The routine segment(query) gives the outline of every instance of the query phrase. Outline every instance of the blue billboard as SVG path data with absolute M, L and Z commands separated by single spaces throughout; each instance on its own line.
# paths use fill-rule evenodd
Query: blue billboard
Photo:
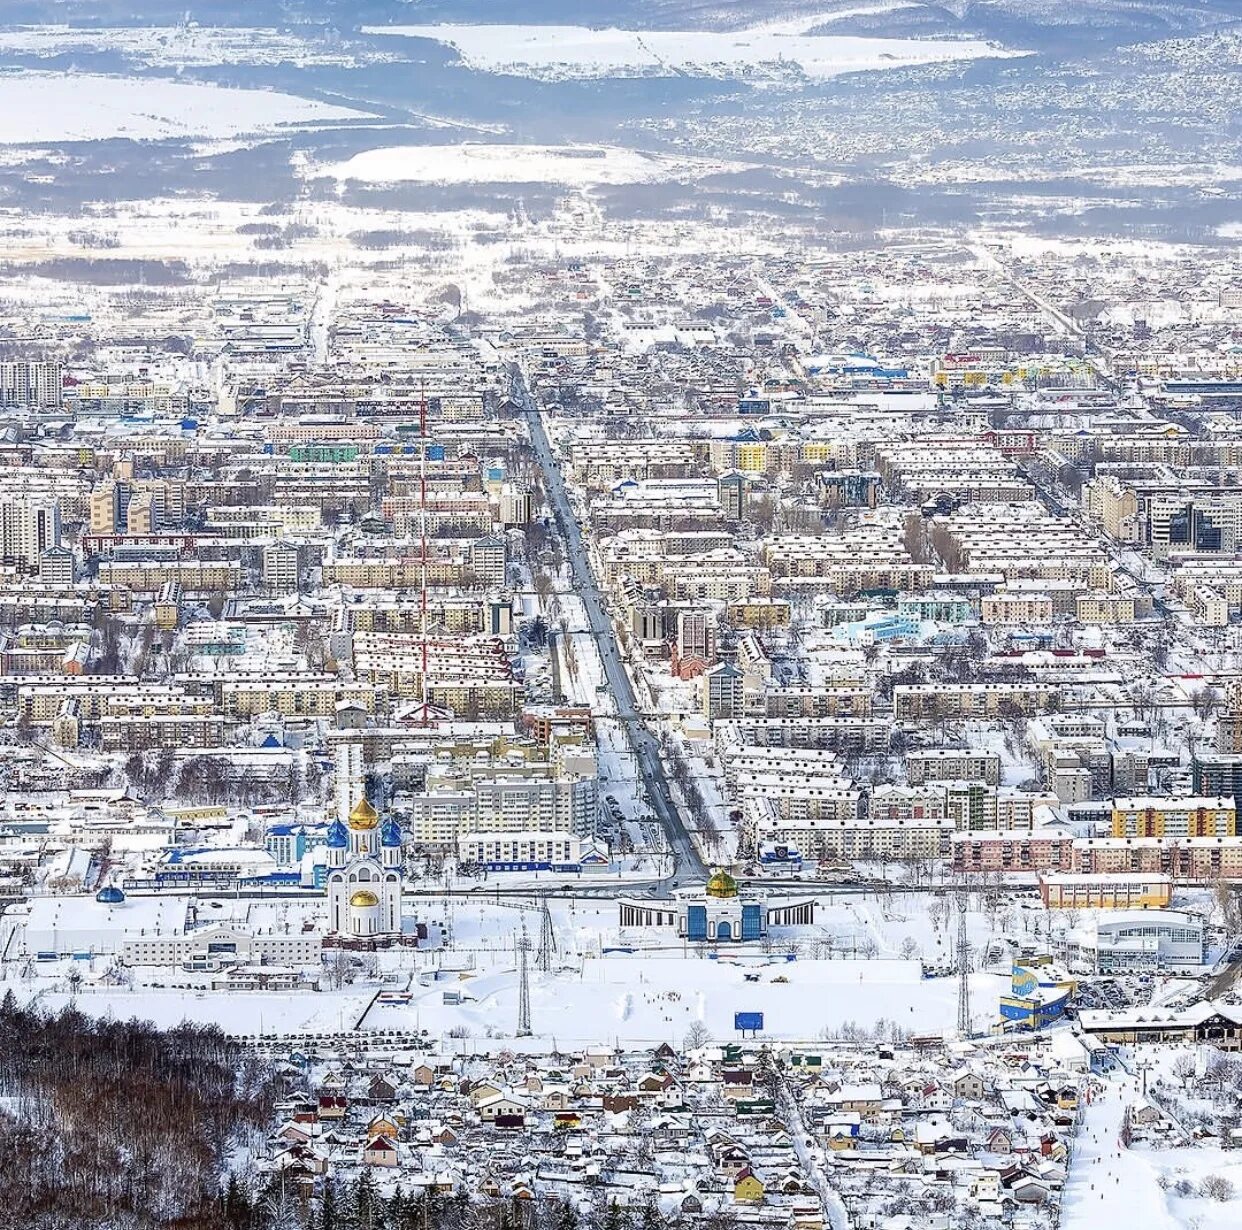
M 764 1014 L 760 1012 L 736 1012 L 734 1016 L 734 1028 L 739 1031 L 746 1032 L 755 1032 L 762 1031 L 764 1027 Z

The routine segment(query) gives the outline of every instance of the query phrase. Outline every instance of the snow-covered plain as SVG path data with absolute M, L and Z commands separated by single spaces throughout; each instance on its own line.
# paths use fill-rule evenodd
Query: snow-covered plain
M 700 1021 L 719 1039 L 731 1038 L 734 1011 L 763 1011 L 768 1037 L 790 1041 L 837 1035 L 848 1021 L 870 1030 L 882 1020 L 912 1033 L 953 1032 L 956 1023 L 957 983 L 953 977 L 922 978 L 919 957 L 943 965 L 951 943 L 949 920 L 929 913 L 931 897 L 834 895 L 820 888 L 816 925 L 775 931 L 773 951 L 720 952 L 714 958 L 666 930 L 621 929 L 615 900 L 601 894 L 624 886 L 612 874 L 582 877 L 581 896 L 549 900 L 556 938 L 552 972 L 531 971 L 533 1050 L 557 1043 L 680 1041 L 693 1022 Z M 118 987 L 108 982 L 109 960 L 47 963 L 7 982 L 19 997 L 55 1010 L 73 1001 L 84 1014 L 147 1018 L 168 1027 L 185 1020 L 211 1022 L 235 1034 L 327 1033 L 417 1028 L 462 1039 L 467 1050 L 514 1039 L 519 989 L 514 942 L 524 919 L 532 942 L 540 936 L 536 898 L 492 898 L 488 884 L 472 895 L 416 897 L 407 907 L 433 931 L 433 946 L 378 953 L 376 973 L 386 988 L 412 992 L 407 1004 L 371 1004 L 381 984 L 361 971 L 354 986 L 281 993 L 204 989 L 210 976 L 144 968 L 133 971 L 133 985 Z M 240 902 L 222 899 L 212 919 L 294 931 L 322 916 L 322 900 Z M 990 1028 L 1009 981 L 1000 962 L 971 974 L 973 1026 L 979 1033 Z M 980 955 L 994 931 L 985 914 L 970 911 L 967 926 Z M 84 976 L 76 990 L 67 980 L 71 972 Z M 918 954 L 904 960 L 912 939 Z
M 634 1044 L 678 1043 L 694 1022 L 702 1022 L 717 1040 L 734 1038 L 733 1013 L 758 1010 L 765 1014 L 765 1037 L 810 1041 L 821 1034 L 834 1035 L 849 1020 L 869 1028 L 882 1018 L 912 1032 L 953 1032 L 956 1017 L 957 987 L 956 979 L 922 979 L 919 963 L 902 961 L 752 959 L 739 963 L 670 954 L 661 957 L 614 955 L 585 959 L 578 970 L 531 975 L 532 1030 L 536 1038 L 580 1045 L 618 1040 Z M 454 1032 L 477 1040 L 512 1037 L 517 1025 L 519 980 L 511 966 L 461 981 L 447 979 L 417 990 L 409 1005 L 378 1005 L 367 1014 L 366 1029 L 428 1028 L 434 1033 Z M 1004 980 L 994 974 L 972 974 L 972 998 L 979 1028 L 991 1023 Z M 445 1004 L 445 991 L 461 994 L 461 1004 Z
M 183 137 L 229 138 L 245 134 L 265 134 L 299 126 L 367 119 L 366 113 L 273 91 L 239 89 L 202 83 L 116 77 L 92 74 L 31 72 L 0 76 L 0 144 L 29 144 L 121 138 L 153 140 Z
M 399 56 L 355 43 L 343 44 L 307 39 L 291 33 L 268 28 L 232 28 L 189 25 L 180 27 L 150 26 L 83 28 L 58 25 L 16 27 L 0 31 L 0 52 L 47 58 L 76 53 L 118 52 L 138 63 L 160 67 L 202 67 L 229 64 L 271 65 L 289 63 L 304 66 L 351 65 L 397 60 Z
M 597 184 L 625 184 L 700 177 L 740 167 L 702 159 L 672 157 L 612 146 L 560 146 L 462 143 L 454 144 L 384 147 L 365 151 L 343 162 L 321 168 L 317 173 L 341 180 L 374 182 L 481 183 L 545 183 L 581 186 Z
M 87 987 L 70 994 L 60 991 L 43 992 L 37 1000 L 43 1008 L 54 1012 L 73 1003 L 82 1013 L 125 1020 L 134 1018 L 151 1021 L 160 1028 L 172 1028 L 186 1020 L 205 1025 L 218 1024 L 226 1033 L 331 1033 L 352 1031 L 375 993 L 374 989 L 317 992 L 248 992 L 234 993 L 186 988 L 175 989 Z
M 798 77 L 824 79 L 845 73 L 1018 54 L 982 40 L 932 40 L 861 37 L 811 33 L 825 19 L 809 16 L 800 20 L 728 32 L 698 30 L 648 31 L 565 25 L 474 25 L 440 24 L 363 28 L 368 32 L 428 39 L 452 46 L 470 68 L 547 79 L 685 75 L 759 80 Z

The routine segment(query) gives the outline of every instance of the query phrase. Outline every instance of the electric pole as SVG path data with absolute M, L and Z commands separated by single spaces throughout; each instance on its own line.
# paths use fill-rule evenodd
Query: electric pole
M 957 1028 L 959 1037 L 965 1038 L 971 1035 L 971 1022 L 969 982 L 969 949 L 966 918 L 968 895 L 965 885 L 959 885 L 956 896 L 958 915 L 956 946 L 956 958 L 958 977 L 958 997 Z
M 516 1037 L 527 1037 L 532 1035 L 529 980 L 528 955 L 530 945 L 523 917 L 520 935 L 517 941 L 519 977 L 519 996 L 518 1019 Z
M 542 973 L 550 973 L 552 968 L 552 958 L 556 948 L 555 935 L 548 900 L 545 895 L 542 903 L 541 916 L 541 934 L 539 946 L 536 956 L 536 966 Z

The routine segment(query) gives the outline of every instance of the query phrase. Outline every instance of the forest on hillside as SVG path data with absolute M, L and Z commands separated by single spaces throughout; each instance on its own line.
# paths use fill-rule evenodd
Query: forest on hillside
M 266 1066 L 216 1028 L 186 1024 L 163 1032 L 148 1022 L 89 1018 L 70 1006 L 55 1014 L 19 1005 L 10 991 L 0 1005 L 0 1226 L 36 1230 L 144 1230 L 148 1227 L 213 1230 L 262 1224 L 253 1201 L 228 1182 L 228 1160 L 239 1139 L 267 1129 L 277 1088 Z

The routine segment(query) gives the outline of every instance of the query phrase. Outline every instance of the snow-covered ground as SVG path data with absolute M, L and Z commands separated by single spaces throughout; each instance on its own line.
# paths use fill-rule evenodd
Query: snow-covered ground
M 363 28 L 370 32 L 430 39 L 453 47 L 471 68 L 546 79 L 689 75 L 732 78 L 772 79 L 803 76 L 819 80 L 850 72 L 897 68 L 910 65 L 1021 54 L 978 39 L 932 40 L 860 37 L 810 32 L 825 19 L 809 16 L 798 20 L 727 32 L 698 30 L 648 31 L 564 25 L 422 25 Z
M 136 140 L 155 140 L 180 137 L 228 138 L 242 135 L 271 133 L 297 126 L 332 123 L 369 118 L 363 112 L 273 91 L 239 89 L 203 83 L 116 77 L 91 74 L 31 72 L 0 76 L 0 143 L 12 144 L 128 138 Z
M 548 899 L 556 939 L 551 973 L 531 968 L 534 1047 L 557 1042 L 678 1042 L 693 1021 L 701 1021 L 720 1039 L 731 1037 L 734 1011 L 763 1011 L 769 1037 L 793 1040 L 839 1035 L 845 1023 L 923 1033 L 955 1030 L 958 983 L 954 977 L 923 978 L 920 957 L 935 965 L 945 962 L 953 922 L 947 912 L 934 912 L 930 896 L 821 895 L 815 926 L 774 931 L 769 950 L 706 950 L 680 940 L 672 929 L 621 929 L 616 901 L 602 893 L 624 888 L 619 876 L 582 877 L 581 896 Z M 325 990 L 280 993 L 207 991 L 210 975 L 141 967 L 129 971 L 127 986 L 110 985 L 108 958 L 4 966 L 4 986 L 53 1010 L 73 1000 L 88 1014 L 149 1018 L 164 1026 L 186 1019 L 217 1022 L 231 1033 L 325 1032 L 412 1028 L 476 1039 L 512 1037 L 516 1028 L 519 983 L 514 945 L 523 925 L 534 948 L 542 934 L 539 898 L 493 897 L 488 890 L 508 878 L 494 875 L 475 895 L 412 898 L 406 908 L 431 930 L 431 947 L 401 948 L 362 958 L 345 972 L 357 980 L 338 989 L 331 968 L 320 977 Z M 322 917 L 323 900 L 252 902 L 224 898 L 218 910 L 203 906 L 213 921 L 293 930 Z M 1009 980 L 999 966 L 971 974 L 972 1016 L 976 1033 L 989 1029 Z M 984 913 L 971 911 L 967 921 L 976 953 L 995 930 Z M 409 1004 L 367 1006 L 380 989 L 411 991 Z M 461 1002 L 445 1002 L 445 991 L 459 993 Z
M 740 168 L 711 160 L 664 156 L 613 146 L 560 146 L 462 143 L 454 144 L 384 147 L 365 151 L 341 163 L 332 164 L 315 172 L 338 179 L 374 182 L 483 183 L 548 183 L 574 185 L 639 183 L 702 176 Z
M 268 28 L 203 27 L 190 24 L 181 27 L 151 26 L 76 28 L 62 25 L 28 26 L 0 30 L 0 52 L 47 58 L 77 53 L 116 51 L 141 64 L 159 67 L 203 67 L 227 64 L 272 65 L 290 63 L 301 67 L 382 62 L 399 59 L 398 55 L 359 44 L 306 39 L 291 33 Z
M 229 1033 L 347 1032 L 352 1030 L 376 992 L 376 988 L 315 992 L 236 992 L 184 989 L 131 989 L 82 987 L 73 995 L 63 991 L 45 991 L 37 995 L 39 1005 L 55 1012 L 73 1002 L 79 1010 L 89 1015 L 150 1020 L 162 1028 L 171 1028 L 186 1020 L 207 1025 L 216 1024 Z M 23 985 L 14 984 L 15 994 L 24 999 Z
M 1242 1193 L 1242 1154 L 1202 1145 L 1194 1148 L 1155 1148 L 1142 1142 L 1125 1149 L 1119 1139 L 1125 1106 L 1143 1102 L 1140 1078 L 1120 1069 L 1103 1081 L 1103 1089 L 1084 1105 L 1062 1203 L 1061 1230 L 1206 1230 L 1219 1230 L 1237 1226 L 1242 1218 L 1242 1199 L 1218 1201 L 1198 1195 L 1180 1196 L 1171 1187 L 1182 1178 L 1195 1186 L 1207 1175 L 1221 1175 Z
M 838 1033 L 846 1021 L 869 1027 L 884 1019 L 912 1032 L 952 1031 L 956 1020 L 957 980 L 923 979 L 917 961 L 792 961 L 756 957 L 748 961 L 712 960 L 670 953 L 662 956 L 613 954 L 586 958 L 575 971 L 531 974 L 532 1027 L 535 1038 L 573 1044 L 620 1042 L 645 1045 L 667 1040 L 676 1046 L 693 1023 L 700 1020 L 719 1041 L 734 1038 L 733 1013 L 756 1010 L 765 1013 L 765 1037 L 801 1041 Z M 368 1029 L 422 1028 L 479 1039 L 511 1037 L 517 1026 L 519 980 L 510 955 L 508 967 L 462 980 L 451 978 L 417 988 L 410 1004 L 377 1006 L 367 1016 Z M 991 974 L 973 974 L 972 991 L 981 1024 L 992 1017 L 1003 980 Z M 444 1003 L 446 990 L 450 999 L 460 996 L 462 1003 Z

